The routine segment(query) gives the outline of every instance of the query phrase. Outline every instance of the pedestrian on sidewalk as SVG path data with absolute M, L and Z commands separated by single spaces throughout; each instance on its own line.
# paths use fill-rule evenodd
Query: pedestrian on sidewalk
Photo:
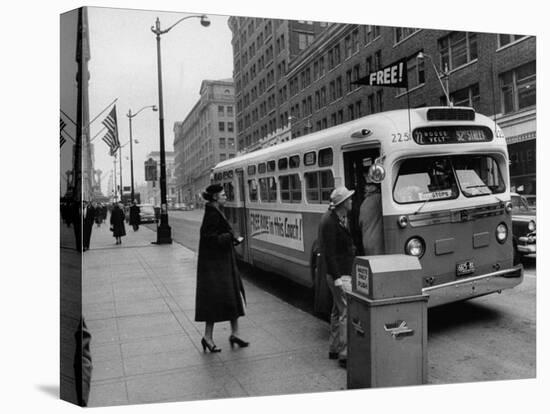
M 121 244 L 121 237 L 126 235 L 124 223 L 125 217 L 123 210 L 123 206 L 122 203 L 115 203 L 112 210 L 110 219 L 111 229 L 116 240 L 116 245 Z
M 91 202 L 84 205 L 83 220 L 83 251 L 89 250 L 91 235 L 96 214 L 95 203 Z
M 129 223 L 133 228 L 134 232 L 139 230 L 140 218 L 140 208 L 139 208 L 134 200 L 129 210 Z
M 347 318 L 346 279 L 350 280 L 355 251 L 352 236 L 347 225 L 347 216 L 352 208 L 352 196 L 355 192 L 349 190 L 342 185 L 331 192 L 329 208 L 321 219 L 318 237 L 320 251 L 326 273 L 327 284 L 332 295 L 333 303 L 330 320 L 329 359 L 338 359 L 340 366 L 346 367 L 347 361 Z
M 200 230 L 200 237 L 198 255 L 195 321 L 205 321 L 205 332 L 201 342 L 204 351 L 217 352 L 222 351 L 213 342 L 213 330 L 215 322 L 230 321 L 231 327 L 231 333 L 229 340 L 231 346 L 245 347 L 250 344 L 239 337 L 238 318 L 244 315 L 245 293 L 241 278 L 237 268 L 234 246 L 242 241 L 242 237 L 236 238 L 229 223 L 221 209 L 227 199 L 223 187 L 217 183 L 206 188 L 203 197 L 206 201 L 203 220 Z

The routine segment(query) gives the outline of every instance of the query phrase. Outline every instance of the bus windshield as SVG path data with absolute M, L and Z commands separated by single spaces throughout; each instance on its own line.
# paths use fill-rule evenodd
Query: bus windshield
M 459 188 L 466 197 L 471 197 L 504 192 L 505 186 L 498 164 L 492 157 L 484 155 L 457 155 L 455 156 L 443 156 L 423 158 L 415 158 L 406 160 L 401 164 L 394 188 L 393 194 L 394 200 L 398 203 L 411 203 L 454 199 L 459 196 Z

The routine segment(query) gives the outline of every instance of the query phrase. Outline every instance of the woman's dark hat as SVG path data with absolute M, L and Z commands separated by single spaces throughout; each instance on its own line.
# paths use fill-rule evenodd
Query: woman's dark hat
M 205 189 L 205 192 L 212 195 L 215 194 L 219 193 L 223 190 L 223 186 L 219 184 L 212 184 Z

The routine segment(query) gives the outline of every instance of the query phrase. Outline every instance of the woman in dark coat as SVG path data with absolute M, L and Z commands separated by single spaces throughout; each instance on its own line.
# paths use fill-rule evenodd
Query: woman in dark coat
M 139 229 L 140 219 L 140 209 L 137 205 L 135 201 L 134 201 L 131 206 L 129 210 L 129 224 L 132 225 L 134 231 L 136 231 Z
M 116 240 L 116 244 L 121 244 L 121 237 L 126 235 L 124 223 L 125 217 L 121 204 L 115 204 L 112 210 L 111 215 L 110 222 L 112 231 L 114 236 Z
M 198 256 L 195 321 L 205 321 L 205 332 L 201 342 L 204 351 L 217 352 L 222 351 L 214 343 L 212 338 L 214 323 L 222 321 L 231 321 L 231 333 L 229 340 L 231 347 L 236 344 L 240 347 L 247 347 L 249 343 L 239 338 L 238 325 L 238 317 L 244 316 L 244 288 L 236 264 L 234 246 L 242 241 L 242 238 L 235 238 L 231 227 L 221 209 L 226 200 L 226 195 L 221 185 L 214 184 L 209 186 L 203 194 L 203 198 L 207 201 L 203 220 L 200 231 L 200 238 Z

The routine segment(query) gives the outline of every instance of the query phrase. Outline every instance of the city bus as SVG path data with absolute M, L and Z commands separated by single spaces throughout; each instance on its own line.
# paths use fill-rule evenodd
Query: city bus
M 361 255 L 361 235 L 357 225 L 357 215 L 364 196 L 367 176 L 380 186 L 384 234 L 384 254 L 407 254 L 417 256 L 423 269 L 423 291 L 429 295 L 428 306 L 432 307 L 501 291 L 519 285 L 523 279 L 523 267 L 513 261 L 511 210 L 507 145 L 502 131 L 493 120 L 466 107 L 424 107 L 377 113 L 221 162 L 212 169 L 211 182 L 223 184 L 227 197 L 225 212 L 236 234 L 244 236 L 244 242 L 236 248 L 239 259 L 251 265 L 280 275 L 314 290 L 314 310 L 325 314 L 331 304 L 317 242 L 319 219 L 327 211 L 331 192 L 337 186 L 343 185 L 355 191 L 349 220 L 350 230 Z

